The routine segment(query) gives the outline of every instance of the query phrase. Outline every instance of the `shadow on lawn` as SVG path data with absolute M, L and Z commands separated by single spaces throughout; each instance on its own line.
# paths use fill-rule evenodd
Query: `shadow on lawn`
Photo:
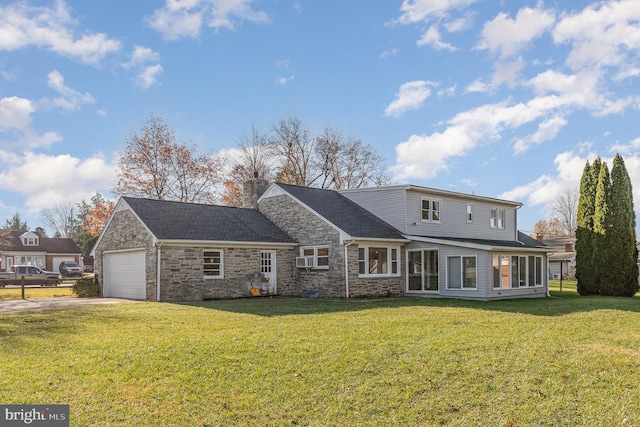
M 508 312 L 541 316 L 559 316 L 579 312 L 603 310 L 616 310 L 640 312 L 640 296 L 629 298 L 599 297 L 581 297 L 573 292 L 552 292 L 552 297 L 495 301 L 476 301 L 442 298 L 421 298 L 409 297 L 369 299 L 356 298 L 347 300 L 343 299 L 318 299 L 296 298 L 246 298 L 230 300 L 221 300 L 182 304 L 197 307 L 267 317 L 272 317 L 292 315 L 333 313 L 338 312 L 352 312 L 382 308 L 421 307 L 448 308 L 457 308 L 490 311 Z

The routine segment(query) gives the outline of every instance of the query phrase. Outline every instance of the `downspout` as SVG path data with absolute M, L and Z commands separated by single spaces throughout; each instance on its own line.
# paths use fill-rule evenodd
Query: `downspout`
M 349 279 L 348 258 L 348 249 L 347 249 L 351 244 L 355 243 L 355 240 L 351 240 L 351 241 L 347 243 L 345 242 L 344 248 L 345 250 L 344 254 L 345 270 L 345 293 L 347 300 L 349 297 Z
M 157 254 L 157 261 L 156 259 L 157 268 L 156 275 L 157 273 L 156 281 L 157 285 L 156 294 L 156 302 L 160 302 L 160 294 L 161 286 L 160 288 L 161 278 L 161 252 L 162 242 L 156 242 Z

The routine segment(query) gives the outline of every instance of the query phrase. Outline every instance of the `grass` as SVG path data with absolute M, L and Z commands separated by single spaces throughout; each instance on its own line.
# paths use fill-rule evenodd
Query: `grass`
M 378 300 L 252 299 L 217 301 L 194 304 L 142 303 L 2 315 L 0 319 L 0 402 L 4 404 L 33 403 L 70 404 L 72 426 L 218 426 L 239 425 L 262 426 L 361 426 L 414 425 L 439 426 L 640 426 L 640 298 L 580 297 L 563 282 L 563 292 L 552 290 L 553 298 L 488 302 L 405 298 Z
M 51 298 L 56 297 L 71 297 L 76 296 L 72 293 L 72 289 L 69 287 L 25 287 L 25 298 L 28 299 Z M 22 299 L 21 288 L 0 288 L 0 301 L 17 300 Z

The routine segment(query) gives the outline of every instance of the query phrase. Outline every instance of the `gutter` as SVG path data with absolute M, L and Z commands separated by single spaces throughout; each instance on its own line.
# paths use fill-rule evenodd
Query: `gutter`
M 160 302 L 160 297 L 161 269 L 161 248 L 163 244 L 163 242 L 161 242 L 157 241 L 155 245 L 156 245 L 157 251 L 157 258 L 156 262 L 157 266 L 156 276 L 156 302 Z
M 356 241 L 352 239 L 351 241 L 347 243 L 346 240 L 344 246 L 345 251 L 344 252 L 345 274 L 345 293 L 347 300 L 349 297 L 349 278 L 348 273 L 349 275 L 348 264 L 348 247 Z

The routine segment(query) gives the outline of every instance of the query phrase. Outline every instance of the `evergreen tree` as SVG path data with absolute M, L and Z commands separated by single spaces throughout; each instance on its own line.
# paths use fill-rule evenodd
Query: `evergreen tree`
M 598 158 L 591 167 L 588 161 L 583 170 L 580 186 L 580 193 L 577 216 L 576 243 L 576 268 L 577 290 L 580 295 L 587 295 L 595 293 L 594 276 L 592 258 L 593 250 L 592 246 L 593 234 L 593 217 L 595 209 L 595 200 L 596 182 L 593 176 L 596 168 L 599 176 L 600 163 Z
M 610 249 L 614 255 L 611 260 L 612 281 L 609 287 L 603 289 L 603 293 L 608 295 L 625 296 L 632 297 L 640 288 L 638 277 L 638 272 L 635 225 L 636 221 L 633 201 L 632 186 L 623 158 L 618 153 L 613 161 L 611 174 L 612 186 L 611 208 L 612 213 L 609 243 Z
M 607 164 L 603 162 L 601 166 L 596 188 L 595 205 L 593 220 L 592 261 L 593 262 L 594 288 L 592 293 L 603 294 L 605 289 L 607 293 L 610 292 L 614 278 L 612 274 L 611 263 L 614 257 L 614 253 L 611 249 L 609 240 L 610 234 L 612 214 L 611 207 L 611 181 Z
M 29 227 L 26 221 L 22 223 L 22 220 L 18 212 L 10 219 L 7 219 L 3 228 L 6 230 L 23 231 L 28 231 Z

